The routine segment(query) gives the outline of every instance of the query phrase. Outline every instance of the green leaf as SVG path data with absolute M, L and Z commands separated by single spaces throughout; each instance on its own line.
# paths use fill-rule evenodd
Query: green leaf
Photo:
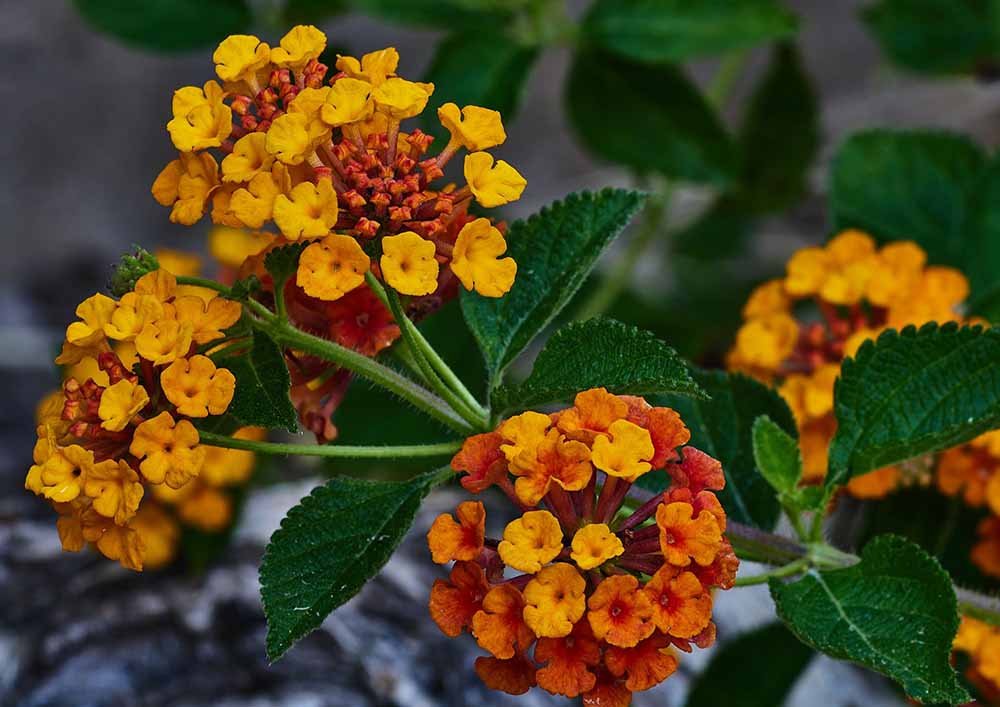
M 738 705 L 742 707 L 773 707 L 783 704 L 815 654 L 780 623 L 773 623 L 743 634 L 723 644 L 714 654 L 708 665 L 695 679 L 685 703 L 687 707 L 704 707 L 720 705 Z
M 908 326 L 900 332 L 889 330 L 862 345 L 855 357 L 844 362 L 835 390 L 835 412 L 838 428 L 830 447 L 827 486 L 844 483 L 852 477 L 869 471 L 958 445 L 1000 425 L 1000 330 L 931 323 L 919 328 Z
M 754 461 L 759 471 L 773 488 L 781 494 L 795 493 L 802 475 L 802 459 L 796 439 L 764 414 L 755 420 L 752 426 L 752 441 Z
M 489 298 L 463 291 L 461 301 L 463 313 L 484 355 L 492 387 L 506 367 L 563 308 L 582 284 L 603 250 L 625 227 L 642 205 L 645 196 L 633 191 L 606 189 L 598 193 L 582 192 L 569 195 L 564 200 L 555 202 L 528 219 L 513 223 L 507 231 L 508 254 L 518 263 L 517 276 L 511 291 L 501 298 Z
M 797 17 L 771 0 L 611 0 L 597 0 L 584 20 L 582 30 L 585 38 L 606 49 L 638 61 L 657 63 L 679 63 L 694 58 L 728 53 L 792 35 L 797 29 Z
M 116 37 L 129 45 L 161 51 L 180 51 L 213 46 L 230 34 L 243 33 L 249 29 L 253 18 L 245 0 L 114 0 L 73 0 L 77 10 L 96 29 Z
M 347 0 L 287 0 L 284 7 L 282 18 L 285 25 L 306 24 L 316 24 L 332 16 L 346 11 L 349 4 Z
M 328 614 L 356 594 L 386 563 L 409 528 L 422 500 L 439 476 L 439 472 L 432 472 L 401 483 L 338 477 L 315 489 L 287 514 L 267 547 L 260 569 L 261 596 L 268 624 L 267 651 L 271 661 L 281 657 L 293 643 L 319 626 Z
M 679 68 L 672 66 L 648 66 L 594 50 L 583 50 L 575 56 L 566 90 L 570 119 L 583 145 L 597 156 L 644 173 L 654 172 L 678 179 L 721 185 L 731 182 L 738 170 L 736 150 L 718 117 L 698 89 Z
M 919 72 L 939 74 L 969 73 L 978 71 L 992 73 L 1000 54 L 1000 32 L 997 25 L 997 4 L 992 0 L 881 0 L 863 10 L 863 17 L 890 58 L 901 66 Z
M 281 288 L 288 279 L 296 273 L 300 256 L 308 244 L 307 242 L 299 242 L 283 246 L 270 251 L 265 255 L 264 264 L 266 269 L 273 279 L 275 291 Z
M 791 411 L 775 390 L 745 376 L 717 371 L 695 370 L 692 377 L 712 397 L 707 400 L 696 400 L 688 397 L 668 396 L 656 399 L 658 404 L 666 404 L 677 410 L 691 431 L 691 444 L 721 461 L 728 483 L 718 496 L 731 519 L 768 530 L 774 527 L 780 514 L 780 507 L 774 491 L 756 467 L 753 454 L 752 431 L 754 420 L 765 414 L 790 435 L 796 435 L 796 427 Z M 666 479 L 655 472 L 642 477 L 638 483 L 654 492 L 666 487 Z
M 872 540 L 862 552 L 860 563 L 849 568 L 829 571 L 811 571 L 795 582 L 786 584 L 771 579 L 770 588 L 780 619 L 806 644 L 835 658 L 852 661 L 897 680 L 911 698 L 959 705 L 970 699 L 949 663 L 952 640 L 958 628 L 957 602 L 950 578 L 936 561 L 916 545 L 898 536 L 884 535 Z
M 437 117 L 437 108 L 445 102 L 454 102 L 461 108 L 470 104 L 497 110 L 502 114 L 505 124 L 509 124 L 515 116 L 523 91 L 526 79 L 538 54 L 538 49 L 521 45 L 503 34 L 457 32 L 444 39 L 438 46 L 425 80 L 434 83 L 435 90 L 428 108 L 424 114 L 424 131 L 443 139 L 448 136 Z
M 289 397 L 290 378 L 282 351 L 272 339 L 258 330 L 254 330 L 251 349 L 246 354 L 218 359 L 215 364 L 230 370 L 236 378 L 236 391 L 227 412 L 245 425 L 254 425 L 269 428 L 284 428 L 291 432 L 297 431 L 297 413 Z
M 493 410 L 523 409 L 550 402 L 571 400 L 578 392 L 597 387 L 604 387 L 617 394 L 647 395 L 672 393 L 697 397 L 707 397 L 691 377 L 688 367 L 675 351 L 650 333 L 612 319 L 595 318 L 584 322 L 570 323 L 555 332 L 539 354 L 530 375 L 522 384 L 500 386 L 492 396 Z
M 505 25 L 510 21 L 516 6 L 520 3 L 509 0 L 351 0 L 353 5 L 361 11 L 395 23 L 468 30 L 494 29 Z

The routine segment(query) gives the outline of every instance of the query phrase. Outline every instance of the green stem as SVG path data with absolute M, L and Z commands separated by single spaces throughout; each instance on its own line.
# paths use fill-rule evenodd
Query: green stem
M 231 291 L 229 287 L 212 279 L 189 276 L 176 276 L 177 284 L 195 286 L 213 290 L 224 295 L 230 295 Z
M 274 290 L 275 312 L 278 318 L 283 321 L 287 321 L 288 319 L 284 285 L 286 281 L 282 280 L 281 282 L 275 281 L 274 286 Z
M 955 586 L 959 613 L 965 616 L 985 622 L 994 626 L 1000 626 L 1000 598 L 981 594 Z
M 768 572 L 746 577 L 737 577 L 734 582 L 734 586 L 748 586 L 765 583 L 772 579 L 788 577 L 803 572 L 809 568 L 810 562 L 808 558 L 804 557 Z
M 211 446 L 250 451 L 266 454 L 365 459 L 396 459 L 434 457 L 452 455 L 462 447 L 462 440 L 433 444 L 388 446 L 330 445 L 283 443 L 267 442 L 236 438 L 209 432 L 199 432 L 201 443 Z
M 748 56 L 748 52 L 737 52 L 727 55 L 722 59 L 716 73 L 705 92 L 708 100 L 717 110 L 724 110 L 726 102 L 740 74 Z

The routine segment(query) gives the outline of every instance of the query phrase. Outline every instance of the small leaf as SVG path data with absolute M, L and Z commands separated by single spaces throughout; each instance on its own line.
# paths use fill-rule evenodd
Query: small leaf
M 247 354 L 222 358 L 216 361 L 217 366 L 229 369 L 236 378 L 236 391 L 227 412 L 244 424 L 272 428 L 284 428 L 291 432 L 297 431 L 297 413 L 289 397 L 290 379 L 288 370 L 282 351 L 272 339 L 258 330 L 254 330 L 251 349 Z
M 250 11 L 244 0 L 147 0 L 74 0 L 74 4 L 82 16 L 98 30 L 112 35 L 129 45 L 161 51 L 180 51 L 213 46 L 229 35 L 245 32 L 250 27 L 252 19 Z
M 109 285 L 109 292 L 116 297 L 121 297 L 134 289 L 136 281 L 145 275 L 159 269 L 160 265 L 155 255 L 136 245 L 135 252 L 122 255 L 112 275 Z
M 439 476 L 439 472 L 432 472 L 402 483 L 338 477 L 315 489 L 287 514 L 267 547 L 260 569 L 261 595 L 268 624 L 267 651 L 272 662 L 281 657 L 292 644 L 319 626 L 329 613 L 355 595 L 367 581 L 374 577 L 388 560 L 412 523 L 421 501 Z
M 493 410 L 522 409 L 556 401 L 571 401 L 577 392 L 602 386 L 617 394 L 647 395 L 661 393 L 706 397 L 690 374 L 688 367 L 675 351 L 650 333 L 611 319 L 596 318 L 587 321 L 568 324 L 555 332 L 538 355 L 531 373 L 522 384 L 500 386 L 492 396 Z
M 827 486 L 844 483 L 852 477 L 869 471 L 958 445 L 1000 425 L 1000 330 L 932 323 L 919 328 L 908 326 L 900 332 L 889 330 L 862 345 L 855 357 L 844 362 L 835 390 L 835 412 L 838 428 L 831 445 Z
M 581 25 L 584 36 L 604 48 L 638 61 L 658 63 L 678 63 L 694 58 L 721 54 L 749 48 L 755 45 L 792 35 L 797 29 L 797 17 L 771 0 L 611 0 L 597 0 Z
M 296 274 L 301 253 L 308 246 L 309 242 L 298 242 L 273 249 L 266 254 L 264 261 L 265 268 L 273 278 L 275 290 L 280 289 L 289 278 Z
M 461 302 L 464 316 L 485 357 L 491 385 L 498 380 L 503 370 L 562 309 L 581 286 L 603 250 L 625 227 L 643 203 L 644 197 L 637 192 L 607 189 L 597 193 L 583 192 L 569 195 L 564 200 L 555 202 L 528 219 L 513 223 L 507 231 L 508 254 L 518 263 L 517 276 L 511 291 L 501 298 L 489 298 L 463 291 Z
M 691 431 L 691 444 L 721 461 L 727 482 L 719 497 L 729 517 L 736 521 L 769 530 L 776 524 L 780 513 L 780 506 L 773 490 L 756 467 L 753 454 L 752 431 L 754 420 L 765 414 L 791 436 L 797 433 L 791 410 L 775 390 L 745 376 L 717 371 L 695 370 L 692 378 L 712 397 L 707 400 L 676 396 L 665 396 L 656 400 L 657 404 L 665 404 L 677 410 Z M 659 491 L 666 486 L 665 474 L 651 473 L 642 477 L 638 483 L 650 490 Z
M 849 568 L 829 571 L 810 571 L 799 580 L 787 584 L 771 579 L 770 588 L 780 619 L 806 644 L 835 658 L 852 661 L 897 680 L 911 698 L 926 702 L 964 703 L 970 699 L 949 662 L 952 641 L 958 628 L 957 602 L 950 578 L 936 561 L 916 545 L 898 536 L 884 535 L 873 540 L 863 550 L 860 563 Z
M 623 58 L 592 50 L 584 50 L 577 54 L 571 69 L 567 91 L 568 108 L 572 123 L 582 143 L 597 156 L 644 173 L 657 173 L 679 179 L 724 186 L 735 177 L 738 169 L 736 150 L 718 117 L 694 84 L 676 67 L 637 64 Z
M 810 663 L 814 653 L 781 624 L 773 623 L 743 634 L 723 644 L 714 654 L 708 665 L 696 678 L 686 700 L 687 707 L 704 707 L 722 705 L 738 705 L 742 707 L 773 707 L 784 704 L 795 684 Z
M 759 471 L 775 490 L 782 494 L 794 493 L 802 476 L 802 459 L 796 439 L 787 433 L 767 416 L 763 415 L 755 420 L 752 427 L 753 451 L 754 460 Z

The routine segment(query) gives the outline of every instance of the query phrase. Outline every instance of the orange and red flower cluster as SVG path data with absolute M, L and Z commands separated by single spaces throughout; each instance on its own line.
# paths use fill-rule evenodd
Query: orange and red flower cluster
M 501 538 L 487 538 L 485 510 L 479 501 L 462 502 L 455 513 L 438 516 L 427 535 L 434 562 L 454 564 L 448 581 L 436 580 L 430 596 L 430 614 L 444 633 L 454 637 L 467 630 L 490 655 L 476 660 L 476 671 L 488 687 L 518 695 L 537 685 L 550 693 L 582 698 L 586 705 L 628 706 L 633 692 L 649 689 L 669 677 L 678 665 L 673 648 L 688 651 L 713 644 L 712 589 L 732 587 L 739 564 L 725 535 L 726 515 L 715 493 L 726 484 L 720 462 L 686 444 L 691 436 L 676 411 L 652 406 L 639 397 L 613 395 L 600 388 L 578 394 L 573 407 L 551 415 L 528 411 L 504 421 L 495 431 L 469 438 L 451 463 L 465 488 L 474 494 L 496 485 L 518 506 L 522 515 L 505 526 Z M 633 511 L 622 508 L 628 490 L 642 475 L 663 469 L 670 476 L 670 487 Z
M 141 501 L 148 495 L 177 504 L 182 518 L 211 525 L 228 512 L 215 487 L 225 483 L 200 484 L 196 481 L 215 452 L 199 443 L 199 434 L 192 421 L 225 413 L 234 395 L 235 377 L 199 351 L 211 346 L 241 316 L 241 305 L 220 298 L 191 294 L 179 289 L 173 275 L 161 268 L 144 276 L 119 301 L 98 293 L 83 301 L 75 312 L 80 319 L 68 326 L 62 351 L 56 362 L 71 368 L 60 392 L 44 401 L 39 410 L 38 439 L 25 487 L 52 502 L 59 515 L 57 526 L 64 549 L 78 551 L 88 543 L 129 569 L 141 570 L 144 563 L 159 564 L 171 553 L 177 534 L 176 526 L 159 505 Z
M 967 655 L 970 663 L 964 674 L 984 697 L 987 704 L 996 704 L 1000 697 L 1000 628 L 985 623 L 981 621 L 963 616 L 956 636 L 953 642 L 953 651 Z

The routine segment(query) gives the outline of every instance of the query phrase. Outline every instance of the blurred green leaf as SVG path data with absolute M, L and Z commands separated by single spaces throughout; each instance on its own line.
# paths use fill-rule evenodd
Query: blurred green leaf
M 656 63 L 682 62 L 692 58 L 723 54 L 792 35 L 797 29 L 797 17 L 772 0 L 597 0 L 583 21 L 582 30 L 585 38 L 604 48 L 635 60 Z
M 215 361 L 218 366 L 229 369 L 236 378 L 236 387 L 233 399 L 227 413 L 244 424 L 274 429 L 283 428 L 291 432 L 298 431 L 296 411 L 289 397 L 290 379 L 287 366 L 281 350 L 273 340 L 259 330 L 255 330 L 249 352 L 235 356 L 221 358 Z
M 779 616 L 800 640 L 832 657 L 857 663 L 899 681 L 910 697 L 922 701 L 940 701 L 960 705 L 970 699 L 949 662 L 952 640 L 958 628 L 957 602 L 950 578 L 937 562 L 918 546 L 901 537 L 886 535 L 874 539 L 863 550 L 860 563 L 845 569 L 809 572 L 796 581 L 787 583 L 772 579 L 769 585 Z
M 568 109 L 574 128 L 585 147 L 597 156 L 644 173 L 657 173 L 683 180 L 723 185 L 733 180 L 738 170 L 736 150 L 718 117 L 698 89 L 685 75 L 682 70 L 672 66 L 648 66 L 606 53 L 585 49 L 576 55 L 571 69 L 567 90 Z
M 487 30 L 492 31 L 504 26 L 510 21 L 516 8 L 523 3 L 513 0 L 349 0 L 356 9 L 391 22 L 445 28 L 452 30 Z
M 282 17 L 283 23 L 287 25 L 302 24 L 317 24 L 331 16 L 345 12 L 349 5 L 349 0 L 287 0 Z
M 228 35 L 246 32 L 250 28 L 252 16 L 245 0 L 113 0 L 72 0 L 81 15 L 98 30 L 114 36 L 126 43 L 141 48 L 162 51 L 180 51 L 214 46 Z
M 556 331 L 539 354 L 527 379 L 520 384 L 499 386 L 492 396 L 494 410 L 524 409 L 555 401 L 570 401 L 578 392 L 602 386 L 617 394 L 646 395 L 660 393 L 672 393 L 697 397 L 706 397 L 692 377 L 687 365 L 675 351 L 650 333 L 611 319 L 596 318 L 583 322 L 570 323 Z

